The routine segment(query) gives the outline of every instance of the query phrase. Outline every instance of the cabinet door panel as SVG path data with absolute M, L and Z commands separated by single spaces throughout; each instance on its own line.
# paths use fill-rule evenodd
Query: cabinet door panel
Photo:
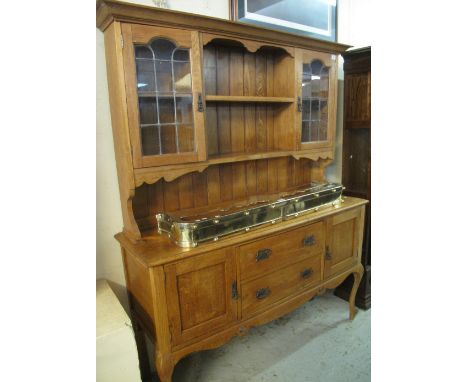
M 232 287 L 236 280 L 236 269 L 234 257 L 229 249 L 208 253 L 177 263 L 165 266 L 168 308 L 174 344 L 179 344 L 205 334 L 211 335 L 215 331 L 224 327 L 237 318 L 237 297 L 232 295 Z
M 328 147 L 332 147 L 335 138 L 336 118 L 337 76 L 336 78 L 337 59 L 335 55 L 311 51 L 300 49 L 296 49 L 297 101 L 298 102 L 296 128 L 296 136 L 298 149 L 305 150 Z
M 199 111 L 198 98 L 202 91 L 199 32 L 130 24 L 122 24 L 123 47 L 129 128 L 133 158 L 135 168 L 206 160 L 203 110 Z
M 327 222 L 327 241 L 324 264 L 324 277 L 327 278 L 343 271 L 347 268 L 353 265 L 359 261 L 360 249 L 359 243 L 362 239 L 360 236 L 362 220 L 362 208 L 349 211 L 330 217 Z

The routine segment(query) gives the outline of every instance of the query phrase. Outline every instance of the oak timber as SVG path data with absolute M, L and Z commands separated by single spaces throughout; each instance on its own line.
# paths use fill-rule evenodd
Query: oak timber
M 155 364 L 161 382 L 171 381 L 174 367 L 180 359 L 191 352 L 220 346 L 233 336 L 246 334 L 250 327 L 268 322 L 296 308 L 327 288 L 334 288 L 351 274 L 354 281 L 349 302 L 350 319 L 356 314 L 354 303 L 357 286 L 362 276 L 361 253 L 365 200 L 347 196 L 339 207 L 326 206 L 291 219 L 230 236 L 189 249 L 178 247 L 168 238 L 157 233 L 155 214 L 162 212 L 175 215 L 198 214 L 258 202 L 292 193 L 312 182 L 325 182 L 325 169 L 334 159 L 337 97 L 337 58 L 348 46 L 236 22 L 110 0 L 99 0 L 97 4 L 97 25 L 105 34 L 111 112 L 124 228 L 116 237 L 121 247 L 131 311 L 144 377 L 147 373 L 143 330 L 155 344 Z M 327 101 L 319 111 L 324 118 L 319 131 L 326 131 L 326 139 L 303 138 L 302 103 L 303 67 L 317 61 L 329 74 L 320 85 L 320 98 Z
M 253 25 L 216 18 L 177 11 L 127 3 L 113 0 L 99 0 L 96 4 L 96 10 L 97 14 L 96 23 L 97 27 L 103 31 L 113 22 L 117 21 L 150 25 L 158 25 L 184 29 L 191 28 L 210 33 L 218 34 L 229 37 L 259 40 L 276 44 L 295 46 L 323 52 L 332 52 L 343 53 L 351 46 L 347 45 L 331 42 L 280 31 L 268 28 L 258 27 Z
M 234 96 L 212 95 L 206 95 L 205 98 L 206 101 L 215 102 L 243 102 L 247 103 L 252 102 L 275 103 L 290 103 L 294 102 L 294 98 L 290 97 L 272 97 L 250 96 Z

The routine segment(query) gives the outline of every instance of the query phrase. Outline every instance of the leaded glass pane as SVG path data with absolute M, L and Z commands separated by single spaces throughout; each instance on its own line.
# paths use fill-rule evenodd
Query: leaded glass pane
M 176 49 L 173 53 L 173 60 L 177 61 L 181 61 L 190 62 L 189 53 L 190 52 L 186 49 Z
M 172 62 L 168 61 L 156 60 L 155 67 L 156 65 L 157 81 L 157 91 L 162 93 L 166 92 L 172 92 L 173 90 L 172 64 Z
M 181 124 L 183 125 L 179 125 L 178 129 L 179 139 L 179 152 L 190 152 L 195 151 L 194 142 L 194 125 L 192 124 Z
M 172 154 L 178 152 L 177 129 L 176 124 L 171 124 L 167 125 L 161 125 L 161 146 L 162 154 Z
M 308 121 L 312 118 L 310 118 L 311 108 L 311 100 L 309 99 L 303 99 L 302 102 L 302 120 L 304 121 Z
M 310 122 L 308 121 L 303 121 L 302 124 L 302 141 L 305 142 L 310 141 Z
M 319 141 L 319 133 L 320 121 L 311 121 L 310 124 L 310 141 L 314 142 L 315 141 Z
M 160 97 L 158 101 L 159 101 L 159 120 L 161 124 L 168 123 L 174 123 L 175 121 L 175 115 L 174 98 L 172 97 Z
M 150 97 L 146 98 L 140 98 L 139 104 L 140 120 L 141 125 L 153 124 L 154 125 L 158 123 L 158 118 L 156 106 L 156 98 Z
M 177 122 L 186 124 L 189 123 L 193 123 L 192 99 L 191 97 L 179 97 L 177 98 L 176 99 L 176 112 Z
M 153 92 L 156 90 L 155 81 L 155 76 L 154 65 L 153 60 L 137 60 L 136 64 L 137 74 L 137 88 L 138 92 Z
M 141 126 L 141 130 L 142 150 L 143 155 L 156 155 L 160 154 L 160 135 L 159 126 L 155 125 L 149 126 Z
M 321 120 L 320 111 L 322 106 L 323 108 L 323 104 L 320 100 L 314 99 L 310 101 L 311 106 L 310 115 L 310 120 L 316 121 Z M 325 117 L 326 119 L 326 114 Z
M 176 47 L 172 42 L 166 39 L 159 38 L 154 40 L 151 44 L 151 48 L 153 49 L 155 56 L 156 59 L 165 60 L 169 60 L 169 62 L 172 58 L 172 54 Z
M 329 71 L 320 60 L 314 60 L 308 63 L 303 64 L 302 83 L 302 143 L 312 142 L 325 141 L 328 139 L 328 106 L 329 82 Z
M 153 52 L 149 47 L 142 45 L 136 45 L 135 48 L 135 57 L 138 58 L 145 59 L 143 58 L 149 59 L 154 59 Z
M 151 155 L 174 154 L 181 152 L 192 152 L 196 150 L 195 145 L 192 88 L 192 81 L 189 49 L 179 48 L 171 41 L 163 38 L 156 38 L 148 45 L 135 45 L 134 49 L 135 53 L 137 89 L 139 101 L 139 111 L 142 155 Z
M 187 92 L 187 93 L 191 92 L 191 87 L 192 81 L 190 63 L 188 62 L 174 62 L 174 84 L 176 92 Z

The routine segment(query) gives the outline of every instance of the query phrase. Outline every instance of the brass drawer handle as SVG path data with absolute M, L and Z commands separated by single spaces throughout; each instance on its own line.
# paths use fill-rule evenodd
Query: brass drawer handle
M 329 246 L 326 246 L 325 259 L 326 260 L 332 260 L 332 254 L 329 248 Z
M 314 246 L 312 245 L 316 244 L 316 240 L 314 235 L 307 235 L 303 240 L 303 245 L 306 246 Z
M 268 259 L 272 252 L 272 250 L 268 248 L 264 249 L 261 249 L 257 252 L 256 259 L 257 262 L 267 259 Z
M 262 288 L 257 291 L 256 294 L 256 298 L 259 300 L 263 299 L 267 297 L 271 294 L 271 291 L 269 287 L 265 287 L 267 288 Z
M 313 273 L 313 272 L 312 268 L 308 268 L 304 270 L 300 273 L 300 274 L 303 279 L 306 279 L 310 277 Z

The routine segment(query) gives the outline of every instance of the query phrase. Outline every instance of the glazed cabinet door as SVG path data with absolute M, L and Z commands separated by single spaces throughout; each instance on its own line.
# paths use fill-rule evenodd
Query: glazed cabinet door
M 204 105 L 202 101 L 202 88 L 199 33 L 194 31 L 130 24 L 122 24 L 124 65 L 130 137 L 134 167 L 138 168 L 180 163 L 201 161 L 206 159 L 204 124 Z
M 335 137 L 336 123 L 337 81 L 336 73 L 337 67 L 337 56 L 333 54 L 322 53 L 300 49 L 296 49 L 297 101 L 296 136 L 299 150 L 307 150 L 321 148 L 333 147 Z
M 362 207 L 330 217 L 327 220 L 327 234 L 324 264 L 324 278 L 327 278 L 343 271 L 359 262 L 361 251 L 363 215 L 364 211 Z
M 236 262 L 231 249 L 223 249 L 194 257 L 174 264 L 170 264 L 165 267 L 167 300 L 172 339 L 175 345 L 183 343 L 204 335 L 212 335 L 215 331 L 220 330 L 237 319 L 237 295 Z

